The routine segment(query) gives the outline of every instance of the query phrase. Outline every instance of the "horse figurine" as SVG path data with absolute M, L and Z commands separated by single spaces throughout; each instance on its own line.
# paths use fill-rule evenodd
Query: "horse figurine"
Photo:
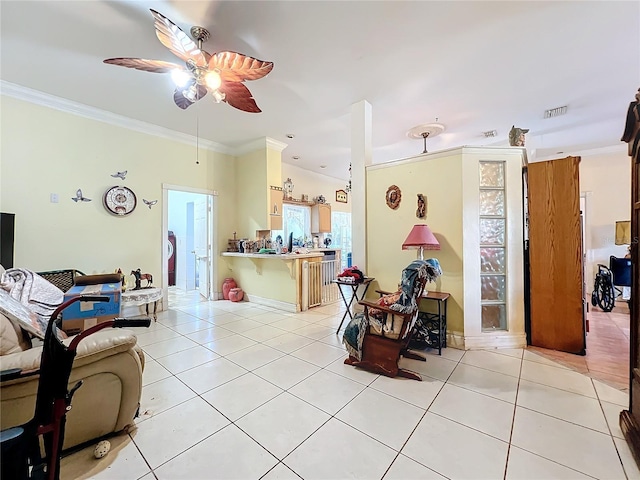
M 134 290 L 138 290 L 142 288 L 141 283 L 142 280 L 147 280 L 147 285 L 143 288 L 150 288 L 153 280 L 152 275 L 148 273 L 142 274 L 140 267 L 136 270 L 132 270 L 131 273 L 135 278 L 135 286 Z

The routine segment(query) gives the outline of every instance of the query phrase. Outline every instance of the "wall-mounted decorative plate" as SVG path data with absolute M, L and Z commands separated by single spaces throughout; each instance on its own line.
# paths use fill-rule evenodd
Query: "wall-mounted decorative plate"
M 114 215 L 123 216 L 130 214 L 136 207 L 137 201 L 135 194 L 131 189 L 123 186 L 113 186 L 106 191 L 104 197 L 104 205 L 107 210 Z
M 385 200 L 386 198 L 386 204 L 392 209 L 397 209 L 400 203 L 401 199 L 401 193 L 400 188 L 395 185 L 391 185 L 387 190 Z

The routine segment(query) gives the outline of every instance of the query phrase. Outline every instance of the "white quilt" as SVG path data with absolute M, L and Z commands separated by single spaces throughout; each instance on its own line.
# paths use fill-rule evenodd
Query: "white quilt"
M 0 287 L 9 293 L 9 295 L 27 307 L 39 317 L 39 321 L 45 329 L 52 313 L 63 301 L 64 297 L 64 293 L 57 287 L 38 275 L 34 272 L 26 269 L 13 268 L 5 271 L 0 279 Z

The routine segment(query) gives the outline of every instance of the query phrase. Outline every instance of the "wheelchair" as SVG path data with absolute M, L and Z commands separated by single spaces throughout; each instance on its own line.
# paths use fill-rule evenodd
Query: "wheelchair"
M 610 256 L 609 268 L 602 264 L 598 264 L 598 272 L 596 275 L 591 300 L 593 306 L 598 306 L 605 312 L 610 312 L 614 309 L 616 295 L 622 295 L 622 291 L 619 287 L 631 287 L 631 260 L 627 258 L 618 258 L 614 256 Z
M 77 389 L 81 387 L 82 380 L 70 388 L 68 384 L 78 345 L 83 339 L 104 328 L 141 327 L 149 327 L 151 319 L 130 319 L 118 318 L 100 323 L 85 330 L 67 343 L 63 343 L 59 333 L 62 319 L 59 315 L 66 307 L 76 302 L 108 302 L 109 296 L 86 296 L 74 297 L 61 304 L 51 315 L 43 342 L 43 347 L 39 370 L 24 372 L 19 369 L 11 369 L 0 372 L 0 381 L 9 381 L 24 376 L 39 375 L 39 379 L 34 416 L 25 424 L 0 431 L 0 478 L 10 480 L 60 480 L 60 461 L 66 425 L 66 414 L 72 407 L 72 398 Z

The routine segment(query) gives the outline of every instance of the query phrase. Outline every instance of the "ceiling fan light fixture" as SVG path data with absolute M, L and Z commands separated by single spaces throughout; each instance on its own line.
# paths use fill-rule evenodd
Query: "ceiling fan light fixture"
M 213 90 L 217 90 L 221 85 L 222 81 L 221 77 L 219 73 L 215 71 L 209 71 L 205 76 L 205 82 L 207 86 L 208 87 Z
M 188 100 L 192 102 L 194 102 L 198 99 L 197 94 L 197 89 L 196 85 L 191 85 L 190 87 L 185 89 L 182 91 L 182 95 Z
M 186 86 L 190 79 L 192 78 L 191 75 L 184 70 L 180 69 L 174 69 L 171 73 L 171 77 L 173 81 L 177 87 L 182 87 Z
M 156 36 L 160 42 L 185 63 L 186 69 L 175 63 L 157 60 L 149 60 L 141 58 L 121 57 L 104 59 L 103 63 L 155 73 L 172 74 L 174 81 L 178 86 L 173 95 L 174 104 L 183 110 L 210 93 L 218 103 L 223 101 L 232 107 L 250 113 L 260 113 L 261 111 L 251 93 L 243 82 L 262 78 L 272 71 L 273 63 L 231 51 L 220 51 L 212 54 L 202 50 L 202 43 L 210 37 L 210 33 L 203 27 L 195 26 L 189 31 L 198 44 L 169 19 L 155 10 L 150 8 L 153 17 Z M 185 84 L 183 74 L 173 72 L 177 70 L 183 70 L 189 77 Z
M 213 98 L 216 103 L 220 103 L 221 101 L 225 100 L 225 94 L 216 89 L 217 90 L 212 91 L 211 94 Z

